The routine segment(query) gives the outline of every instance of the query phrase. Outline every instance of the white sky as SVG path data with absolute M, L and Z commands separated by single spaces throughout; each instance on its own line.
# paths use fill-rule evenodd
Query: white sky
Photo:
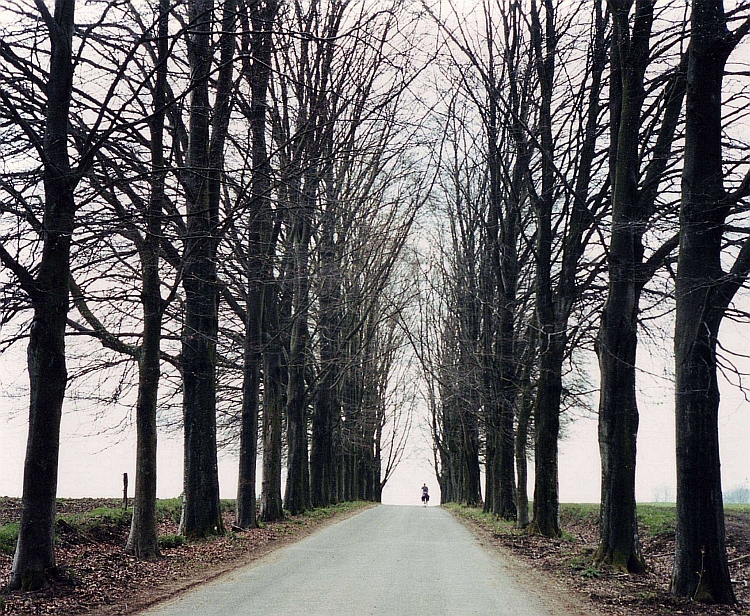
M 135 478 L 135 445 L 134 428 L 119 434 L 95 435 L 101 426 L 92 424 L 86 413 L 65 411 L 63 418 L 58 490 L 59 497 L 120 497 L 122 493 L 122 473 L 129 473 L 131 497 Z M 675 482 L 673 392 L 659 353 L 651 350 L 642 363 L 652 362 L 651 375 L 642 372 L 639 378 L 641 418 L 638 442 L 637 495 L 639 501 L 653 501 L 658 491 L 673 495 Z M 569 427 L 567 436 L 560 442 L 560 497 L 562 502 L 598 502 L 600 475 L 596 420 L 590 417 L 579 419 Z M 750 483 L 750 405 L 736 388 L 723 383 L 720 419 L 721 454 L 724 490 Z M 26 436 L 26 397 L 4 398 L 0 407 L 0 496 L 20 496 Z M 419 489 L 424 481 L 430 486 L 434 504 L 438 503 L 438 485 L 433 470 L 430 446 L 425 428 L 415 425 L 412 432 L 408 456 L 397 470 L 383 493 L 384 502 L 395 504 L 419 504 Z M 166 498 L 180 495 L 182 483 L 182 446 L 180 437 L 163 435 L 159 443 L 159 497 Z M 220 458 L 220 478 L 222 498 L 235 498 L 237 480 L 236 459 L 230 454 Z M 8 392 L 9 383 L 25 379 L 23 363 L 6 356 L 0 359 L 0 391 Z M 742 347 L 750 332 L 750 326 L 740 327 L 726 327 L 734 346 Z M 533 493 L 533 462 L 530 462 L 529 494 Z

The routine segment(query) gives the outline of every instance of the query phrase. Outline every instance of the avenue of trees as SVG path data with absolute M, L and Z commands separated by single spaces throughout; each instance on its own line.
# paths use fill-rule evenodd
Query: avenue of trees
M 236 524 L 245 528 L 292 513 L 345 500 L 377 500 L 404 448 L 414 390 L 405 383 L 402 358 L 407 345 L 401 324 L 409 289 L 397 281 L 409 232 L 424 196 L 424 175 L 411 159 L 410 145 L 419 132 L 403 110 L 413 108 L 409 88 L 422 62 L 412 62 L 413 22 L 398 3 L 236 1 L 139 4 L 59 0 L 51 10 L 41 1 L 4 9 L 1 58 L 2 182 L 3 346 L 26 340 L 31 397 L 21 525 L 9 588 L 33 589 L 45 583 L 44 572 L 55 565 L 53 535 L 61 413 L 68 383 L 96 373 L 95 387 L 78 386 L 76 396 L 90 395 L 93 403 L 133 401 L 137 434 L 135 508 L 127 550 L 142 558 L 159 557 L 156 529 L 156 452 L 159 421 L 182 426 L 185 445 L 182 533 L 190 538 L 222 533 L 217 462 L 218 443 L 230 443 L 240 452 Z M 263 460 L 260 508 L 256 504 L 256 459 Z
M 474 504 L 549 538 L 559 535 L 557 446 L 567 409 L 586 407 L 592 391 L 597 391 L 601 466 L 600 542 L 594 557 L 596 564 L 635 574 L 645 570 L 636 521 L 635 474 L 638 415 L 636 356 L 639 338 L 652 336 L 655 326 L 674 331 L 678 526 L 672 593 L 723 604 L 734 601 L 726 560 L 718 439 L 719 326 L 726 315 L 743 316 L 734 296 L 746 282 L 750 260 L 745 210 L 749 187 L 746 148 L 745 86 L 735 78 L 746 70 L 737 51 L 750 27 L 750 6 L 740 1 L 725 9 L 721 0 L 693 0 L 690 5 L 654 0 L 601 0 L 577 4 L 538 0 L 518 2 L 496 0 L 472 8 L 449 2 L 426 7 L 441 46 L 434 111 L 442 127 L 436 203 L 432 213 L 439 248 L 424 258 L 419 334 L 414 347 L 424 363 L 437 472 L 444 500 Z M 534 462 L 533 511 L 529 511 L 527 458 Z M 600 374 L 589 378 L 585 362 L 595 352 Z
M 190 538 L 222 534 L 217 455 L 222 444 L 240 453 L 235 524 L 243 528 L 347 499 L 378 500 L 403 451 L 418 393 L 428 410 L 442 500 L 474 504 L 543 536 L 559 536 L 558 444 L 569 409 L 586 407 L 597 390 L 602 503 L 596 563 L 634 574 L 645 570 L 636 521 L 635 472 L 638 424 L 637 355 L 639 341 L 659 326 L 674 332 L 678 525 L 672 592 L 677 596 L 733 604 L 726 554 L 718 439 L 720 327 L 726 316 L 742 316 L 737 298 L 750 273 L 746 209 L 750 186 L 747 152 L 746 69 L 735 64 L 750 27 L 750 4 L 717 0 L 655 0 L 490 0 L 480 3 L 343 0 L 154 0 L 144 3 L 31 0 L 5 8 L 0 25 L 0 281 L 3 286 L 0 350 L 26 344 L 30 398 L 21 523 L 9 589 L 37 589 L 54 563 L 54 522 L 60 427 L 64 401 L 74 393 L 102 406 L 129 404 L 135 411 L 137 458 L 134 515 L 126 550 L 140 558 L 159 558 L 156 530 L 157 435 L 167 425 L 185 435 L 182 533 Z M 530 500 L 527 463 L 532 458 L 535 480 Z M 595 353 L 598 376 L 586 373 Z

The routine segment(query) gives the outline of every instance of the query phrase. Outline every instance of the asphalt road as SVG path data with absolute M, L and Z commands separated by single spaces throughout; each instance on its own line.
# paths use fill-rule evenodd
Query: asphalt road
M 484 548 L 476 538 L 447 512 L 437 507 L 378 506 L 320 531 L 294 544 L 278 550 L 249 566 L 235 571 L 144 613 L 149 616 L 273 616 L 363 616 L 367 615 L 450 616 L 488 615 L 533 616 L 582 613 L 558 604 L 557 598 L 534 587 L 526 575 L 515 570 L 511 562 Z

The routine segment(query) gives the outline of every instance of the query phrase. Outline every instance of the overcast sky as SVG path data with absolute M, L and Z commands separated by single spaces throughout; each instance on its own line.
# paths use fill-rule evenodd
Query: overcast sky
M 134 428 L 114 434 L 96 434 L 106 425 L 93 422 L 87 413 L 66 411 L 63 418 L 58 490 L 59 497 L 120 497 L 122 493 L 122 473 L 129 473 L 132 496 L 135 468 L 135 443 Z M 639 501 L 654 501 L 657 495 L 674 497 L 675 473 L 673 395 L 668 351 L 653 346 L 638 358 L 643 367 L 639 377 L 641 419 L 638 442 L 637 495 Z M 560 498 L 562 502 L 598 502 L 600 475 L 596 419 L 590 416 L 579 418 L 567 427 L 567 434 L 560 444 Z M 750 405 L 739 390 L 723 382 L 720 421 L 722 471 L 724 491 L 750 483 Z M 21 496 L 22 474 L 26 437 L 26 397 L 4 398 L 0 406 L 0 496 Z M 384 502 L 395 504 L 418 504 L 422 482 L 427 482 L 437 503 L 438 490 L 425 423 L 412 429 L 409 455 L 394 475 L 383 495 Z M 180 435 L 164 436 L 159 441 L 159 471 L 158 494 L 161 498 L 178 496 L 182 489 L 182 448 Z M 9 356 L 0 359 L 0 393 L 18 391 L 17 386 L 25 386 L 23 354 L 19 353 L 13 362 Z M 223 454 L 219 463 L 222 498 L 235 498 L 238 463 L 232 454 Z M 725 326 L 725 338 L 737 349 L 748 348 L 750 327 Z M 529 482 L 529 494 L 533 494 L 533 472 Z

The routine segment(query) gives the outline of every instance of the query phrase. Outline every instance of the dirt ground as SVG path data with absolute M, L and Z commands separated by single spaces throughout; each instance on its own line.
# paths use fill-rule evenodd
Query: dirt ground
M 34 593 L 13 593 L 0 595 L 0 614 L 26 615 L 49 614 L 72 616 L 85 613 L 106 616 L 132 614 L 150 605 L 216 577 L 227 571 L 250 562 L 290 542 L 301 538 L 334 519 L 342 519 L 348 513 L 336 513 L 329 517 L 296 516 L 279 523 L 268 524 L 265 528 L 229 533 L 224 537 L 162 549 L 163 558 L 156 561 L 140 561 L 122 552 L 130 528 L 123 526 L 102 524 L 93 532 L 81 533 L 70 527 L 58 525 L 58 541 L 56 553 L 58 567 L 48 588 Z M 99 507 L 119 507 L 122 501 L 107 499 L 58 500 L 58 515 L 87 512 Z M 0 525 L 18 521 L 20 513 L 20 499 L 0 498 Z M 0 552 L 0 587 L 11 571 L 12 556 Z M 165 519 L 160 522 L 159 536 L 173 535 L 178 531 L 175 520 Z M 231 529 L 234 515 L 227 512 L 224 520 L 227 528 Z
M 541 571 L 555 579 L 559 585 L 571 591 L 603 616 L 663 616 L 669 614 L 727 615 L 732 614 L 750 615 L 750 512 L 731 511 L 726 513 L 727 547 L 731 574 L 738 603 L 735 607 L 699 604 L 689 601 L 677 601 L 670 596 L 668 590 L 674 554 L 674 533 L 664 533 L 641 540 L 649 571 L 641 575 L 630 575 L 598 570 L 590 565 L 599 538 L 596 520 L 567 519 L 561 514 L 561 524 L 565 532 L 565 539 L 550 540 L 521 533 L 499 533 L 493 523 L 472 517 L 464 519 L 478 530 L 487 541 L 510 552 L 532 566 L 535 571 Z

